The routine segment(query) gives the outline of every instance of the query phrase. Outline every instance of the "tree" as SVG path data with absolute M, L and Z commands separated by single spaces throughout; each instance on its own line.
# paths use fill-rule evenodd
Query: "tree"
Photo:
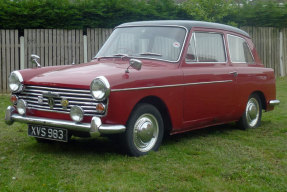
M 232 0 L 187 0 L 181 5 L 184 10 L 196 20 L 210 21 L 213 22 L 222 22 L 223 18 L 229 14 L 229 9 L 232 8 Z

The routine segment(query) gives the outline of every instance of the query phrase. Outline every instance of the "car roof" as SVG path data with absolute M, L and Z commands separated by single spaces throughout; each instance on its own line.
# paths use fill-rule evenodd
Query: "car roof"
M 241 34 L 245 36 L 250 37 L 248 33 L 238 28 L 227 25 L 216 23 L 200 21 L 186 20 L 160 20 L 156 21 L 142 21 L 134 22 L 124 23 L 118 26 L 119 27 L 138 26 L 179 26 L 187 28 L 189 31 L 192 27 L 196 27 L 209 28 L 225 30 Z

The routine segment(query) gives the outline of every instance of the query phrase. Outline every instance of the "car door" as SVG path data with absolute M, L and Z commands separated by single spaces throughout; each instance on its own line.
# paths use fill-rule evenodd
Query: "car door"
M 233 70 L 228 61 L 226 51 L 224 34 L 219 31 L 200 30 L 202 31 L 193 31 L 192 34 L 182 67 L 184 78 L 184 104 L 183 109 L 184 117 L 184 127 L 194 127 L 194 128 L 226 122 L 232 119 L 236 106 L 236 75 L 233 74 Z

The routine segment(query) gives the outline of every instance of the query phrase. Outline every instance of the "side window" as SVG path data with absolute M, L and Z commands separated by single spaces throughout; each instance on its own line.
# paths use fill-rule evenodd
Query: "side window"
M 246 41 L 242 38 L 232 35 L 228 35 L 228 40 L 229 50 L 231 62 L 236 63 L 253 63 L 254 61 L 250 50 L 248 46 Z
M 225 52 L 225 48 L 222 34 L 215 33 L 201 32 L 195 32 L 192 37 L 189 46 L 186 57 L 186 62 L 225 62 L 226 60 Z

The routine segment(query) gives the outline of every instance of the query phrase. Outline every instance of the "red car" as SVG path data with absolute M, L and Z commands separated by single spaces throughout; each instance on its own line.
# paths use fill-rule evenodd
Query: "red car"
M 28 123 L 28 135 L 36 137 L 39 142 L 47 139 L 67 142 L 72 135 L 79 136 L 103 135 L 116 134 L 121 140 L 128 153 L 134 156 L 139 156 L 158 149 L 162 141 L 164 133 L 174 134 L 210 126 L 236 121 L 242 129 L 255 128 L 260 125 L 262 110 L 268 111 L 273 110 L 274 106 L 280 103 L 276 98 L 274 71 L 264 67 L 257 54 L 253 43 L 247 33 L 237 28 L 220 24 L 195 21 L 147 21 L 122 24 L 115 28 L 112 34 L 92 61 L 83 64 L 47 67 L 41 67 L 35 54 L 32 58 L 36 68 L 11 72 L 9 79 L 9 84 L 12 91 L 11 101 L 12 105 L 7 108 L 5 120 L 7 124 L 11 124 L 15 121 Z

